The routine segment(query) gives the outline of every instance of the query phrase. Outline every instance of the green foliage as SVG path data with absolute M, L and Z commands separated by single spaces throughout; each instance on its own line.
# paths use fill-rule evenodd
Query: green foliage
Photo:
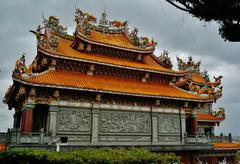
M 167 164 L 175 162 L 179 163 L 180 158 L 173 153 L 156 153 L 143 149 L 139 149 L 135 148 L 131 149 L 82 149 L 70 152 L 58 152 L 43 150 L 34 149 L 30 149 L 26 148 L 27 149 L 11 149 L 7 151 L 0 153 L 0 163 L 6 163 L 35 164 L 41 163 L 48 164 L 46 163 L 60 164 L 66 164 L 64 163 L 79 164 L 83 163 L 90 164 L 112 164 L 116 163 L 119 164 L 123 164 L 128 163 L 126 164 L 149 163 L 154 163 Z
M 240 36 L 239 32 L 240 28 L 240 16 L 239 18 L 240 10 L 240 1 L 238 0 L 185 0 L 165 0 L 169 3 L 179 9 L 189 13 L 195 17 L 196 17 L 207 22 L 214 21 L 218 23 L 219 23 L 219 33 L 224 40 L 232 41 L 233 42 L 237 41 L 238 43 L 240 40 Z
M 236 154 L 237 160 L 240 161 L 240 152 L 239 150 Z

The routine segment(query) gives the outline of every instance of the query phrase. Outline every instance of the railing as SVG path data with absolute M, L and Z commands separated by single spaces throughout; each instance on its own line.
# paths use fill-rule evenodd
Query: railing
M 5 142 L 3 143 L 20 144 L 47 144 L 52 143 L 53 137 L 52 139 L 51 133 L 47 133 L 42 129 L 41 128 L 40 132 L 35 132 L 27 133 L 19 132 L 21 131 L 16 129 L 12 129 L 3 135 L 5 135 Z M 0 132 L 0 136 L 1 138 L 1 134 Z
M 227 142 L 231 143 L 232 141 L 232 137 L 230 132 L 228 136 L 223 136 L 222 134 L 218 136 L 202 135 L 189 135 L 185 136 L 185 140 L 186 144 L 190 144 L 205 143 L 220 142 Z
M 8 133 L 0 133 L 0 144 L 4 144 L 7 143 L 8 137 Z

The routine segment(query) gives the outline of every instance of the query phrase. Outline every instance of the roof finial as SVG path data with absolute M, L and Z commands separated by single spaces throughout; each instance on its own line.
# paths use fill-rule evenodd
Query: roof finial
M 107 7 L 105 5 L 104 9 L 104 13 L 106 13 Z
M 110 22 L 106 19 L 107 15 L 106 12 L 107 8 L 105 6 L 104 8 L 104 12 L 103 12 L 100 20 L 99 21 L 99 25 L 103 26 L 108 27 L 109 23 Z

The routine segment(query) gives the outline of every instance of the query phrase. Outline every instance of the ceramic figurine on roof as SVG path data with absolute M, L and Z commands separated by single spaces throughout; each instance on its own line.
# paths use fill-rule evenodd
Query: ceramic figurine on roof
M 203 77 L 206 82 L 210 82 L 210 80 L 209 75 L 207 70 L 205 69 L 204 71 L 200 73 L 202 77 Z
M 128 37 L 129 37 L 129 38 L 133 43 L 135 45 L 142 48 L 152 48 L 154 49 L 157 44 L 158 43 L 153 40 L 152 38 L 150 41 L 148 37 L 139 37 L 138 34 L 138 28 L 134 27 L 134 28 L 130 33 Z
M 31 76 L 32 74 L 32 65 L 31 65 L 28 67 L 26 66 L 25 61 L 25 54 L 24 52 L 20 59 L 17 60 L 15 64 L 15 67 L 13 73 L 14 77 L 16 74 L 16 76 L 20 76 L 24 74 L 28 74 L 26 75 Z
M 59 18 L 58 18 L 54 16 L 49 16 L 48 20 L 47 18 L 46 20 L 44 17 L 43 15 L 43 23 L 45 28 L 48 28 L 56 31 L 59 32 L 66 34 L 67 34 L 66 29 L 67 31 L 67 28 L 62 26 L 59 21 Z
M 171 60 L 169 56 L 169 52 L 165 50 L 163 50 L 163 52 L 158 59 L 165 65 L 163 66 L 165 66 L 171 69 L 173 66 Z
M 200 67 L 201 61 L 200 61 L 196 63 L 194 62 L 191 56 L 189 57 L 187 62 L 185 62 L 181 59 L 178 57 L 177 58 L 178 65 L 178 69 L 182 71 L 194 71 L 198 72 L 200 71 Z
M 36 31 L 30 30 L 29 31 L 35 35 L 38 43 L 38 46 L 43 46 L 44 42 L 44 37 L 46 35 L 41 32 L 42 28 L 43 29 L 40 25 L 38 26 Z
M 82 29 L 85 35 L 89 35 L 91 34 L 90 32 L 92 24 L 92 23 L 96 23 L 96 21 L 97 19 L 93 16 L 91 14 L 82 12 L 78 7 L 78 9 L 74 9 L 76 10 L 75 13 L 75 20 L 77 24 L 77 29 L 79 33 Z
M 104 13 L 103 11 L 102 16 L 99 20 L 99 25 L 104 27 L 108 27 L 109 25 L 109 21 L 106 19 L 107 15 L 105 11 Z
M 134 28 L 129 35 L 130 38 L 135 45 L 139 46 L 140 44 L 140 38 L 138 36 L 138 28 L 134 27 Z

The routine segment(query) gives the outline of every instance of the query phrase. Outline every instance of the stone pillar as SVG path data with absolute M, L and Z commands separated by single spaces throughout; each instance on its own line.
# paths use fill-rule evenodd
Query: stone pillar
M 44 129 L 42 127 L 40 130 L 40 144 L 44 144 Z
M 47 125 L 48 129 L 48 132 L 50 132 L 54 138 L 56 136 L 57 128 L 57 115 L 58 107 L 56 106 L 51 106 L 49 107 L 48 118 L 48 127 Z
M 181 141 L 184 145 L 185 141 L 186 127 L 186 118 L 185 111 L 184 113 L 181 109 L 179 110 L 180 118 L 181 132 Z
M 158 142 L 158 118 L 157 114 L 152 112 L 153 108 L 151 108 L 151 113 L 152 111 L 151 115 L 152 119 L 151 117 L 152 121 L 152 143 L 154 143 Z
M 98 128 L 99 120 L 98 122 L 99 118 L 99 111 L 100 110 L 96 109 L 100 107 L 100 104 L 93 104 L 92 113 L 92 122 L 91 137 L 91 144 L 93 144 L 93 145 L 98 143 Z
M 24 105 L 23 108 L 23 115 L 22 119 L 21 132 L 25 132 L 28 133 L 32 132 L 33 128 L 32 130 L 33 126 L 33 109 L 35 106 L 34 104 L 28 103 Z
M 15 110 L 15 114 L 13 116 L 14 119 L 13 128 L 17 128 L 17 119 L 18 119 L 16 111 Z

